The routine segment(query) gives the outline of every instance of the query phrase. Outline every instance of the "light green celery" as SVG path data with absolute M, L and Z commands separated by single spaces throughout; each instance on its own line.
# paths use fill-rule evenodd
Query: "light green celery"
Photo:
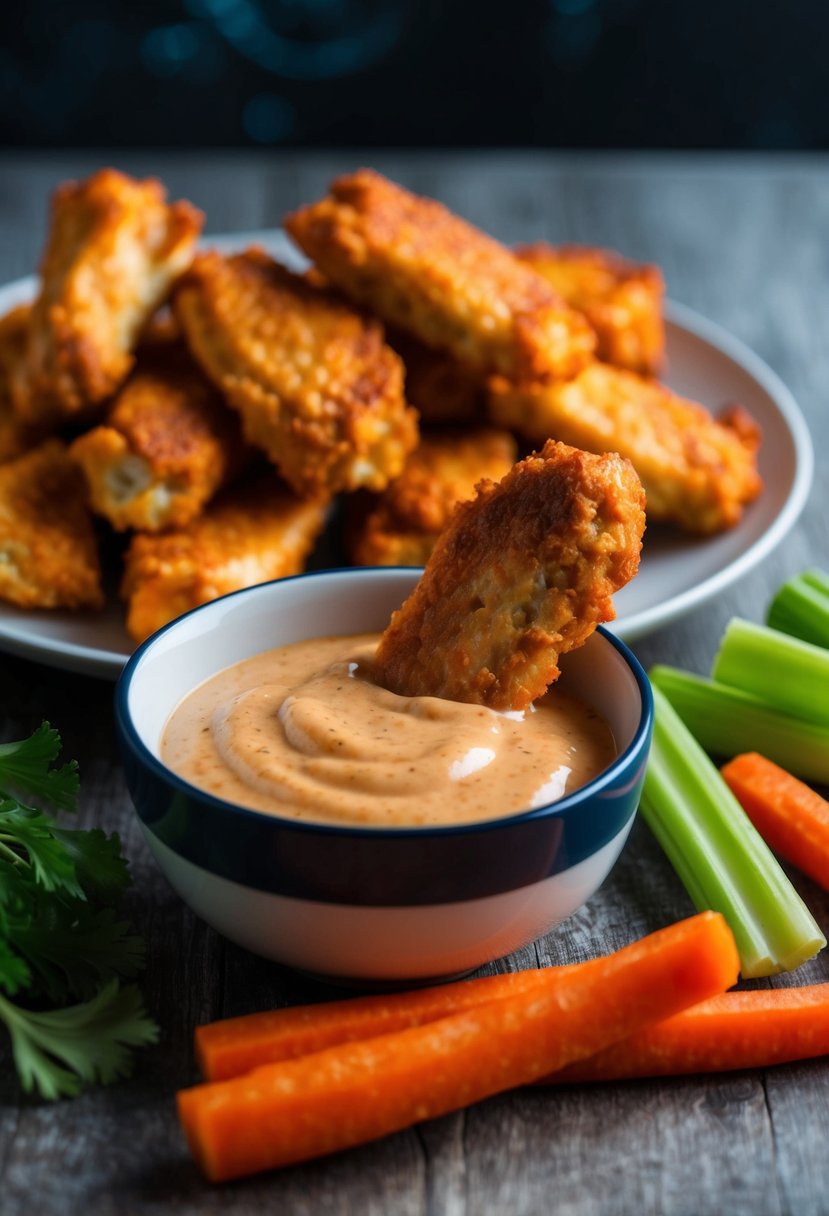
M 829 726 L 829 651 L 770 628 L 738 618 L 732 618 L 726 629 L 711 671 L 714 680 L 752 694 L 782 712 L 801 719 Z
M 767 623 L 770 627 L 818 646 L 829 648 L 829 575 L 820 570 L 814 569 L 803 572 L 787 581 L 778 591 L 770 604 L 767 615 Z
M 655 715 L 653 743 L 639 808 L 699 911 L 711 909 L 722 913 L 734 935 L 744 978 L 756 978 L 794 969 L 827 944 L 825 938 L 800 897 L 704 751 L 694 739 L 659 688 L 654 687 Z
M 651 682 L 664 693 L 681 719 L 705 750 L 728 758 L 743 752 L 758 752 L 804 780 L 829 784 L 829 727 L 803 721 L 784 714 L 755 697 L 710 679 L 667 666 L 655 666 L 650 673 Z

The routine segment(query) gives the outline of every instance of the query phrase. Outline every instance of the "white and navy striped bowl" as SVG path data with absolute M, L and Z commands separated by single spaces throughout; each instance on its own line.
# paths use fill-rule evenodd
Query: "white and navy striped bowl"
M 116 719 L 128 785 L 148 844 L 173 888 L 198 915 L 235 943 L 281 963 L 330 977 L 379 982 L 432 978 L 464 973 L 536 939 L 581 906 L 604 881 L 625 843 L 638 804 L 651 737 L 652 699 L 645 673 L 625 645 L 602 628 L 562 661 L 562 681 L 608 719 L 620 749 L 616 761 L 595 779 L 555 804 L 485 822 L 442 827 L 402 828 L 339 827 L 298 821 L 235 806 L 196 788 L 172 772 L 159 758 L 160 737 L 170 713 L 186 693 L 219 670 L 264 650 L 308 638 L 381 630 L 419 578 L 420 570 L 395 568 L 320 571 L 246 589 L 198 608 L 155 633 L 129 660 L 116 689 Z

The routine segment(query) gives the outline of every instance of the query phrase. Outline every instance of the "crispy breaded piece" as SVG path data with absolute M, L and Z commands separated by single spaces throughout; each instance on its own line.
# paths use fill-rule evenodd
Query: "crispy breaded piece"
M 593 452 L 616 451 L 631 460 L 646 489 L 648 520 L 671 522 L 692 533 L 713 534 L 737 524 L 745 504 L 753 500 L 763 487 L 755 464 L 760 431 L 744 411 L 715 420 L 703 406 L 683 398 L 658 383 L 597 361 L 569 383 L 519 388 L 493 378 L 490 390 L 490 416 L 499 425 L 513 427 L 537 444 L 551 437 Z
M 663 368 L 665 356 L 665 335 L 662 311 L 664 281 L 659 267 L 652 265 L 638 265 L 609 250 L 576 246 L 556 247 L 541 242 L 515 249 L 517 256 L 540 273 L 573 308 L 583 313 L 596 333 L 598 359 L 644 375 L 657 375 Z
M 384 492 L 362 520 L 351 540 L 352 558 L 356 565 L 424 565 L 457 503 L 474 498 L 476 484 L 483 479 L 499 480 L 509 471 L 517 457 L 516 443 L 511 435 L 504 431 L 482 427 L 471 431 L 448 430 L 423 436 L 419 445 L 409 456 L 402 473 Z
M 379 491 L 401 470 L 405 457 L 417 441 L 416 413 L 405 406 L 402 362 L 384 342 L 382 328 L 312 283 L 278 265 L 259 248 L 226 259 L 214 251 L 198 256 L 176 293 L 174 307 L 193 355 L 242 416 L 245 437 L 264 450 L 296 492 L 313 497 L 364 486 Z
M 182 613 L 231 591 L 300 572 L 325 521 L 326 504 L 319 500 L 299 500 L 273 472 L 269 471 L 242 486 L 236 485 L 222 492 L 189 527 L 158 535 L 135 534 L 126 555 L 122 594 L 127 601 L 127 630 L 138 642 Z
M 172 282 L 189 264 L 203 220 L 202 214 L 185 201 L 166 204 L 164 187 L 156 180 L 136 181 L 112 169 L 103 169 L 84 182 L 63 184 L 53 195 L 50 230 L 40 269 L 41 287 L 32 311 L 24 373 L 15 383 L 15 405 L 20 416 L 27 421 L 62 419 L 83 415 L 117 389 L 132 367 L 134 346 L 142 328 L 169 291 Z
M 596 339 L 587 322 L 558 296 L 543 278 L 501 245 L 433 200 L 416 196 L 372 171 L 364 169 L 334 181 L 329 196 L 290 215 L 284 223 L 290 235 L 330 281 L 361 305 L 367 306 L 385 322 L 403 328 L 431 346 L 449 351 L 471 370 L 483 374 L 499 372 L 515 380 L 567 377 L 576 373 L 591 356 Z
M 70 454 L 82 469 L 87 480 L 92 508 L 119 530 L 130 528 L 153 532 L 186 525 L 196 516 L 217 490 L 241 470 L 245 449 L 237 417 L 181 345 L 160 343 L 145 346 L 139 354 L 136 368 L 109 408 L 103 424 L 79 436 L 70 446 Z
M 405 391 L 407 400 L 418 412 L 422 424 L 448 424 L 481 420 L 485 417 L 486 399 L 484 378 L 471 372 L 450 354 L 432 348 L 399 330 L 387 331 L 387 341 L 403 360 L 405 372 Z
M 96 540 L 81 473 L 70 459 L 63 444 L 57 440 L 48 440 L 40 446 L 0 467 L 0 599 L 25 608 L 100 608 L 103 604 L 100 567 Z
M 522 710 L 539 697 L 559 675 L 558 657 L 583 643 L 598 623 L 615 617 L 611 596 L 637 572 L 645 521 L 643 490 L 630 463 L 615 454 L 595 456 L 550 440 L 539 453 L 517 463 L 499 483 L 482 482 L 474 500 L 460 504 L 439 539 L 420 582 L 387 627 L 375 656 L 379 681 L 397 694 L 431 696 L 485 705 L 498 710 Z
M 12 459 L 35 446 L 44 437 L 43 428 L 28 424 L 19 418 L 13 406 L 12 385 L 15 377 L 19 375 L 27 338 L 27 330 L 31 308 L 27 303 L 14 308 L 0 319 L 0 464 Z

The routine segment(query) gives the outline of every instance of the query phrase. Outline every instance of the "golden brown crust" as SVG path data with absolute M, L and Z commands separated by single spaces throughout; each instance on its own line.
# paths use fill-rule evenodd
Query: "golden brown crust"
M 138 642 L 178 615 L 229 592 L 300 572 L 325 521 L 326 505 L 321 501 L 298 499 L 270 470 L 247 483 L 224 490 L 190 526 L 160 535 L 136 534 L 126 555 L 122 594 L 128 600 L 127 629 Z
M 59 440 L 48 440 L 37 448 L 0 467 L 0 599 L 25 608 L 100 608 L 103 603 L 100 565 L 92 520 L 86 505 L 84 480 Z
M 414 195 L 371 170 L 363 169 L 333 182 L 329 196 L 288 216 L 284 224 L 292 237 L 328 278 L 356 302 L 373 310 L 384 322 L 398 326 L 433 347 L 447 350 L 470 369 L 481 374 L 499 372 L 516 380 L 573 376 L 591 356 L 596 341 L 589 325 L 556 294 L 542 276 L 516 258 L 509 250 L 435 201 Z
M 517 457 L 516 442 L 506 431 L 483 427 L 472 430 L 447 430 L 423 436 L 419 445 L 409 456 L 403 471 L 372 506 L 351 538 L 352 559 L 357 565 L 424 565 L 440 533 L 457 504 L 473 497 L 476 485 L 483 479 L 500 480 L 511 468 Z
M 558 656 L 582 644 L 598 623 L 614 618 L 611 596 L 637 572 L 644 524 L 644 494 L 630 463 L 615 454 L 596 456 L 550 441 L 540 453 L 516 464 L 500 483 L 483 482 L 474 500 L 460 504 L 442 534 L 415 591 L 393 617 L 378 647 L 376 662 L 380 681 L 401 695 L 428 695 L 487 705 L 498 710 L 521 710 L 538 698 L 559 675 Z
M 103 424 L 81 435 L 72 444 L 69 453 L 82 469 L 87 481 L 93 510 L 107 518 L 117 530 L 133 528 L 148 532 L 183 526 L 195 517 L 218 489 L 240 471 L 245 453 L 237 417 L 187 354 L 186 349 L 170 341 L 142 347 L 135 370 L 109 408 Z
M 15 386 L 15 402 L 19 415 L 29 421 L 60 419 L 84 414 L 115 391 L 132 367 L 132 352 L 142 328 L 168 293 L 173 281 L 189 263 L 204 217 L 186 201 L 166 204 L 164 187 L 156 180 L 136 181 L 112 169 L 103 169 L 85 181 L 62 184 L 53 195 L 50 230 L 40 269 L 41 288 L 33 307 L 24 375 Z
M 570 245 L 556 247 L 541 242 L 516 248 L 517 256 L 540 273 L 571 306 L 585 315 L 597 337 L 597 357 L 612 364 L 645 375 L 657 375 L 665 366 L 665 335 L 662 308 L 664 293 L 664 280 L 659 268 L 653 265 L 638 265 L 610 250 Z
M 685 399 L 652 380 L 597 362 L 567 384 L 518 388 L 495 378 L 490 385 L 490 417 L 499 425 L 515 428 L 536 444 L 552 437 L 589 451 L 616 451 L 631 460 L 646 490 L 648 520 L 671 522 L 692 533 L 713 534 L 737 524 L 745 504 L 753 500 L 763 487 L 755 461 L 760 432 L 744 411 L 731 415 L 731 424 L 716 421 L 701 404 Z
M 173 305 L 193 354 L 241 415 L 246 439 L 263 449 L 298 493 L 312 496 L 365 486 L 381 490 L 399 472 L 417 437 L 416 414 L 404 405 L 402 364 L 384 342 L 382 327 L 273 261 L 262 250 L 254 249 L 228 259 L 212 251 L 198 257 L 177 291 Z
M 26 423 L 16 413 L 13 402 L 13 384 L 20 375 L 25 352 L 31 307 L 28 303 L 15 308 L 0 319 L 0 464 L 13 459 L 35 446 L 44 438 L 44 428 Z

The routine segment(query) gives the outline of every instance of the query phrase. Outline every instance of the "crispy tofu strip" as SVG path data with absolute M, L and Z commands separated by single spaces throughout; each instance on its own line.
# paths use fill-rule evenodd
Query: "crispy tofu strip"
M 597 336 L 597 358 L 643 375 L 657 375 L 663 369 L 665 358 L 665 335 L 662 308 L 664 293 L 664 281 L 659 268 L 653 265 L 638 265 L 609 250 L 576 246 L 553 246 L 541 242 L 516 249 L 517 256 L 540 273 L 573 308 L 584 314 Z
M 180 344 L 153 343 L 140 351 L 136 368 L 109 408 L 103 424 L 79 436 L 70 447 L 70 454 L 82 469 L 88 483 L 92 508 L 120 531 L 129 528 L 152 532 L 184 526 L 197 516 L 216 491 L 241 470 L 245 450 L 237 417 Z
M 714 534 L 738 523 L 745 504 L 753 500 L 762 489 L 756 458 L 760 439 L 759 430 L 744 410 L 732 410 L 717 421 L 700 405 L 677 395 L 664 386 L 631 373 L 596 362 L 567 384 L 517 387 L 493 378 L 490 393 L 490 416 L 496 424 L 515 428 L 536 444 L 552 437 L 593 452 L 616 451 L 631 460 L 646 490 L 648 521 L 668 521 L 694 534 Z
M 582 316 L 570 308 L 543 278 L 503 246 L 433 200 L 417 196 L 372 171 L 364 169 L 334 181 L 329 196 L 294 213 L 284 221 L 288 232 L 328 279 L 359 304 L 370 308 L 386 323 L 400 327 L 431 346 L 448 351 L 471 370 L 480 374 L 498 372 L 516 380 L 568 377 L 576 373 L 592 355 L 596 337 Z
M 49 235 L 40 268 L 41 286 L 32 311 L 24 373 L 15 384 L 15 402 L 19 415 L 27 421 L 58 420 L 82 415 L 116 391 L 132 367 L 134 348 L 141 330 L 191 259 L 204 216 L 184 200 L 168 206 L 162 184 L 156 180 L 136 181 L 112 169 L 104 169 L 83 182 L 63 184 L 53 195 Z
M 483 479 L 500 480 L 514 464 L 517 454 L 515 439 L 505 431 L 482 427 L 471 431 L 448 430 L 422 436 L 420 445 L 410 454 L 402 473 L 384 492 L 361 521 L 351 540 L 352 558 L 356 565 L 424 565 L 456 505 L 473 497 L 477 483 Z
M 449 353 L 432 348 L 399 330 L 387 331 L 387 341 L 403 360 L 405 371 L 405 389 L 407 401 L 417 410 L 421 423 L 440 425 L 480 421 L 485 418 L 486 408 L 485 379 L 471 372 Z
M 298 499 L 271 470 L 242 486 L 234 486 L 222 492 L 188 527 L 159 535 L 135 534 L 126 555 L 122 594 L 127 601 L 127 630 L 138 643 L 183 612 L 235 590 L 300 572 L 325 521 L 326 505 L 322 501 Z
M 615 617 L 611 596 L 637 573 L 644 525 L 644 494 L 631 464 L 615 454 L 595 456 L 550 440 L 540 453 L 520 462 L 498 483 L 482 482 L 474 500 L 459 505 L 438 541 L 419 585 L 390 621 L 375 658 L 379 681 L 395 693 L 484 704 L 496 710 L 524 710 L 559 677 L 558 657 L 583 643 L 599 623 Z
M 292 487 L 303 496 L 327 495 L 364 486 L 378 491 L 399 473 L 417 438 L 416 414 L 406 406 L 403 394 L 403 369 L 399 359 L 384 342 L 382 328 L 310 282 L 280 266 L 259 249 L 228 258 L 212 252 L 199 256 L 175 295 L 174 307 L 192 352 L 206 372 L 241 415 L 246 439 L 266 452 Z
M 44 438 L 44 428 L 26 423 L 16 413 L 13 402 L 13 382 L 20 374 L 26 344 L 29 319 L 31 310 L 30 305 L 26 304 L 15 308 L 0 319 L 0 464 L 13 459 L 35 446 Z
M 100 608 L 103 604 L 98 549 L 91 516 L 86 505 L 86 493 L 82 475 L 69 457 L 63 444 L 57 440 L 49 441 L 0 467 L 0 599 L 24 608 Z

